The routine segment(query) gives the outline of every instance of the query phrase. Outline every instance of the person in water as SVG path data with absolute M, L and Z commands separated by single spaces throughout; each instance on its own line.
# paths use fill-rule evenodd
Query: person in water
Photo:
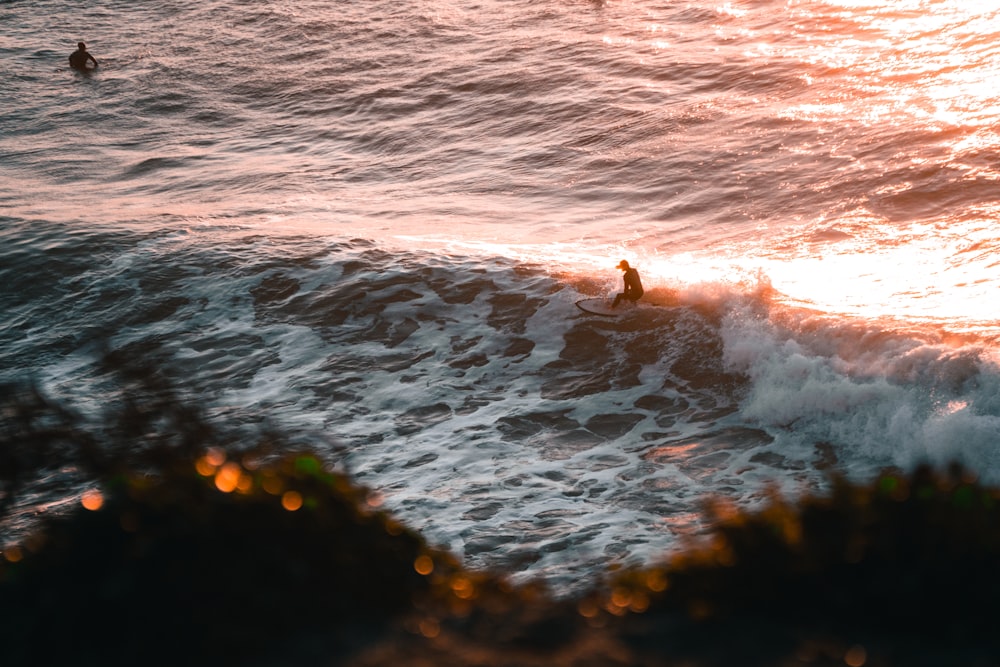
M 79 42 L 77 51 L 73 52 L 69 57 L 69 64 L 74 69 L 82 71 L 86 71 L 91 68 L 87 67 L 88 60 L 93 62 L 94 68 L 98 67 L 98 61 L 86 50 L 86 46 L 84 42 Z
M 624 283 L 624 291 L 616 295 L 611 307 L 617 307 L 622 299 L 635 303 L 643 296 L 644 292 L 638 272 L 635 268 L 631 268 L 626 260 L 622 260 L 617 267 L 624 271 L 623 277 Z

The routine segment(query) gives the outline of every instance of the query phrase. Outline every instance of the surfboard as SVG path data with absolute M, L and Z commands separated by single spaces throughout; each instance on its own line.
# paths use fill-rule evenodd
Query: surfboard
M 576 302 L 577 307 L 589 314 L 597 315 L 607 317 L 618 317 L 630 312 L 632 308 L 625 305 L 621 305 L 617 308 L 612 308 L 611 304 L 611 300 L 603 298 L 586 298 Z

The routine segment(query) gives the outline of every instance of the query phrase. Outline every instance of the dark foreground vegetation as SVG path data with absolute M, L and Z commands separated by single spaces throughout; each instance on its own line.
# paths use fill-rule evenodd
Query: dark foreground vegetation
M 776 496 L 758 513 L 738 511 L 720 504 L 707 507 L 714 528 L 705 540 L 646 568 L 609 574 L 572 600 L 556 599 L 539 586 L 512 586 L 501 572 L 472 572 L 379 509 L 377 499 L 309 451 L 293 451 L 274 434 L 224 434 L 170 393 L 155 377 L 117 370 L 121 398 L 95 428 L 28 387 L 5 387 L 0 415 L 0 513 L 9 519 L 31 480 L 57 469 L 78 471 L 82 498 L 66 511 L 52 512 L 24 537 L 0 536 L 0 665 L 185 665 L 308 666 L 583 666 L 1000 665 L 1000 490 L 986 487 L 959 469 L 886 473 L 867 485 L 833 479 L 829 492 L 789 501 Z

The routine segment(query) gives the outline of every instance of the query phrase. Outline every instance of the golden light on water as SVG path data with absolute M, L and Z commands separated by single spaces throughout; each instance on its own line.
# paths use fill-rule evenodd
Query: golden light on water
M 1000 248 L 995 222 L 1000 212 L 988 190 L 1000 184 L 1000 168 L 993 158 L 1000 149 L 1000 52 L 994 44 L 1000 31 L 1000 0 L 790 0 L 785 4 L 790 20 L 777 23 L 762 20 L 772 8 L 758 10 L 747 3 L 721 3 L 716 7 L 719 57 L 726 57 L 726 48 L 741 49 L 740 56 L 802 79 L 806 85 L 779 93 L 745 93 L 757 118 L 766 104 L 773 118 L 793 121 L 806 139 L 791 141 L 774 155 L 776 171 L 793 175 L 787 189 L 816 187 L 830 210 L 794 210 L 795 221 L 781 220 L 784 209 L 769 210 L 774 219 L 762 219 L 759 240 L 744 234 L 730 243 L 706 228 L 704 236 L 712 246 L 700 248 L 697 233 L 684 237 L 686 252 L 672 253 L 669 229 L 662 232 L 650 223 L 633 245 L 604 243 L 606 235 L 591 241 L 548 242 L 540 237 L 495 244 L 460 231 L 449 237 L 398 237 L 410 245 L 463 255 L 503 257 L 542 267 L 560 279 L 568 276 L 591 292 L 603 288 L 607 296 L 620 289 L 620 273 L 612 268 L 623 257 L 639 267 L 652 302 L 659 287 L 679 305 L 704 302 L 754 290 L 756 283 L 773 287 L 780 302 L 838 316 L 929 324 L 990 338 L 1000 336 L 1000 327 L 992 305 L 1000 280 L 993 256 Z M 634 48 L 645 57 L 680 43 L 658 17 L 648 13 L 637 20 L 645 29 L 604 35 L 602 43 L 619 50 Z M 833 165 L 825 181 L 794 178 L 795 172 L 819 161 Z M 827 238 L 811 238 L 820 226 L 834 232 Z M 712 40 L 691 40 L 684 48 L 701 48 Z M 646 238 L 660 243 L 662 254 L 645 244 Z M 850 176 L 852 190 L 842 187 L 841 175 Z M 782 238 L 782 225 L 800 225 Z M 629 227 L 629 221 L 609 220 L 607 224 Z
M 800 119 L 843 119 L 861 123 L 897 125 L 915 121 L 945 127 L 994 127 L 1000 65 L 993 47 L 994 38 L 1000 27 L 1000 3 L 957 0 L 874 1 L 831 0 L 824 4 L 793 2 L 789 6 L 800 18 L 801 33 L 773 47 L 780 56 L 812 66 L 818 75 L 804 74 L 808 83 L 815 86 L 814 99 L 792 104 L 784 115 Z
M 1000 289 L 1000 239 L 989 216 L 969 221 L 895 225 L 866 216 L 829 223 L 828 234 L 794 231 L 782 240 L 771 237 L 718 249 L 669 255 L 627 249 L 565 244 L 509 245 L 453 241 L 449 245 L 458 252 L 491 253 L 542 267 L 563 279 L 563 275 L 598 283 L 607 297 L 621 289 L 621 272 L 613 268 L 622 257 L 640 269 L 647 292 L 646 302 L 681 306 L 718 303 L 739 294 L 752 296 L 772 287 L 779 302 L 836 316 L 944 325 L 954 332 L 972 332 L 992 337 L 1000 332 L 1000 326 L 992 298 Z M 428 243 L 444 243 L 433 239 L 423 239 Z
M 858 214 L 828 218 L 824 223 L 832 233 L 825 238 L 796 238 L 790 234 L 786 248 L 742 246 L 733 266 L 745 274 L 759 271 L 786 302 L 835 315 L 940 324 L 954 330 L 995 336 L 1000 328 L 993 303 L 1000 281 L 994 256 L 1000 245 L 995 223 L 1000 207 L 984 203 L 974 212 L 964 202 L 948 207 L 949 197 L 958 202 L 967 188 L 975 199 L 999 180 L 997 165 L 986 157 L 1000 149 L 1000 133 L 996 130 L 1000 105 L 1000 63 L 994 39 L 1000 30 L 1000 1 L 938 0 L 827 0 L 823 2 L 789 2 L 789 8 L 797 17 L 791 34 L 774 38 L 758 57 L 799 63 L 809 86 L 777 114 L 781 117 L 815 125 L 818 143 L 843 162 L 842 172 L 853 179 L 855 189 L 843 194 L 858 199 Z M 897 219 L 890 221 L 867 209 L 886 205 Z M 892 183 L 863 192 L 864 174 L 872 173 L 872 182 Z M 845 143 L 844 136 L 866 137 L 855 144 Z M 838 183 L 829 181 L 821 186 L 838 193 Z
M 791 253 L 760 257 L 754 265 L 770 278 L 772 286 L 789 301 L 836 315 L 847 315 L 869 319 L 890 318 L 907 321 L 940 323 L 956 330 L 993 330 L 999 323 L 993 298 L 1000 284 L 994 252 L 1000 245 L 991 221 L 983 220 L 971 223 L 943 225 L 916 225 L 903 229 L 889 229 L 873 222 L 840 241 L 821 243 L 812 248 L 799 248 Z

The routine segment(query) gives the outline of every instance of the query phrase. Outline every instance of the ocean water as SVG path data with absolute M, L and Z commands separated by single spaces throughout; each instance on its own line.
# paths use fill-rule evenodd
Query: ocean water
M 318 450 L 374 490 L 404 522 L 478 566 L 496 566 L 569 593 L 610 567 L 648 562 L 704 529 L 700 503 L 714 495 L 751 508 L 774 487 L 788 494 L 823 488 L 831 471 L 865 479 L 886 467 L 959 461 L 986 480 L 1000 482 L 1000 319 L 997 314 L 1000 189 L 1000 3 L 957 0 L 755 0 L 747 2 L 418 0 L 411 2 L 95 0 L 79 7 L 49 0 L 0 1 L 0 382 L 29 379 L 86 413 L 108 400 L 95 357 L 108 347 L 160 368 L 213 418 L 229 424 L 271 426 Z M 73 503 L 88 482 L 60 468 L 46 473 L 4 527 L 7 540 L 30 528 L 32 517 Z M 574 301 L 619 291 L 621 258 L 639 268 L 648 293 L 637 308 L 617 320 L 585 315 Z M 66 58 L 81 39 L 101 64 L 92 74 L 69 71 Z

